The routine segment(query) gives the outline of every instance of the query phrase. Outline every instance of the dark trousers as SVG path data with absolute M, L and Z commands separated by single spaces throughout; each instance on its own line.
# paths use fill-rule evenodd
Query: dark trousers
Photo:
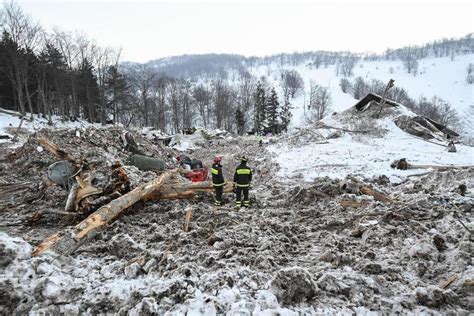
M 236 190 L 236 204 L 237 206 L 241 206 L 242 204 L 241 199 L 242 193 L 243 191 L 244 199 L 243 204 L 244 206 L 248 206 L 250 205 L 249 196 L 249 187 L 238 187 L 237 185 Z
M 222 204 L 223 186 L 214 186 L 215 192 L 215 205 L 219 205 L 218 206 L 222 205 Z

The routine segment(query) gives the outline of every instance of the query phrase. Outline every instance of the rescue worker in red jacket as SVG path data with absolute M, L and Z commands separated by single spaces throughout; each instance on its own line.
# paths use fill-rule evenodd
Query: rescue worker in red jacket
M 249 193 L 249 188 L 251 183 L 252 177 L 252 171 L 247 165 L 247 159 L 244 155 L 241 159 L 241 163 L 237 167 L 235 171 L 233 180 L 235 188 L 236 198 L 236 206 L 241 208 L 242 204 L 241 197 L 243 192 L 244 201 L 243 199 L 243 206 L 248 207 L 250 206 Z
M 215 156 L 214 160 L 214 164 L 212 165 L 211 170 L 213 186 L 215 190 L 215 205 L 217 206 L 221 206 L 222 204 L 222 198 L 223 190 L 225 183 L 224 177 L 223 175 L 221 162 L 222 158 L 221 156 Z

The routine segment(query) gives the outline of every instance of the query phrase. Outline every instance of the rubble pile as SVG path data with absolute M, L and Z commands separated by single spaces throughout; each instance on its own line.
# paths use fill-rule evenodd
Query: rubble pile
M 48 167 L 61 160 L 48 153 L 40 140 L 45 139 L 55 144 L 62 150 L 77 160 L 80 165 L 79 169 L 86 169 L 91 175 L 91 185 L 105 190 L 112 180 L 113 170 L 117 165 L 124 166 L 132 188 L 157 176 L 155 172 L 144 172 L 130 165 L 130 159 L 137 150 L 146 155 L 160 158 L 168 165 L 172 166 L 175 153 L 172 149 L 154 145 L 144 137 L 138 134 L 130 133 L 134 143 L 133 149 L 128 143 L 124 143 L 124 136 L 126 132 L 120 128 L 88 128 L 72 130 L 68 129 L 60 130 L 52 130 L 44 129 L 30 136 L 22 146 L 17 148 L 8 156 L 10 163 L 3 163 L 0 169 L 0 210 L 11 210 L 5 213 L 6 224 L 10 225 L 19 221 L 26 221 L 30 224 L 34 223 L 44 225 L 63 219 L 66 224 L 71 222 L 70 216 L 65 219 L 64 207 L 68 196 L 69 187 L 55 185 L 48 177 Z
M 154 314 L 270 314 L 323 313 L 412 312 L 468 314 L 473 308 L 470 298 L 474 276 L 472 265 L 472 218 L 474 171 L 434 171 L 418 178 L 408 178 L 405 182 L 393 184 L 385 177 L 367 179 L 353 176 L 340 180 L 325 177 L 315 179 L 313 183 L 290 184 L 275 175 L 278 168 L 271 155 L 254 137 L 226 138 L 210 138 L 203 146 L 187 152 L 209 166 L 214 155 L 222 155 L 226 180 L 231 179 L 234 168 L 242 155 L 247 155 L 255 174 L 251 208 L 234 209 L 234 196 L 227 193 L 224 207 L 213 208 L 210 195 L 198 195 L 189 200 L 165 200 L 137 203 L 102 232 L 68 257 L 49 252 L 37 257 L 30 256 L 34 247 L 46 237 L 79 221 L 71 215 L 51 214 L 35 221 L 31 219 L 38 210 L 63 210 L 68 191 L 44 180 L 49 165 L 57 160 L 38 149 L 39 143 L 32 137 L 25 145 L 15 151 L 14 158 L 0 173 L 0 190 L 9 194 L 1 201 L 0 265 L 1 313 L 53 313 L 76 314 L 83 313 Z M 124 150 L 114 130 L 86 131 L 79 138 L 74 131 L 40 132 L 74 157 L 86 159 L 96 172 L 95 186 L 104 187 L 111 172 L 111 163 L 117 160 L 126 165 L 130 150 Z M 171 149 L 156 147 L 134 134 L 140 150 L 163 159 L 170 165 L 175 154 Z M 132 188 L 157 176 L 151 171 L 143 172 L 134 167 L 125 166 Z M 188 230 L 184 232 L 183 223 L 191 209 L 192 215 Z M 463 195 L 459 188 L 463 185 L 467 188 Z

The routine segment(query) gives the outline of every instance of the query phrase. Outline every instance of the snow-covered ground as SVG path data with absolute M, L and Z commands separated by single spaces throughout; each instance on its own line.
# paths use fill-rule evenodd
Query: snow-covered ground
M 396 159 L 405 158 L 411 163 L 419 165 L 474 165 L 474 148 L 462 145 L 457 145 L 457 153 L 449 153 L 446 147 L 434 144 L 412 136 L 402 131 L 389 119 L 381 121 L 379 126 L 389 131 L 384 137 L 379 137 L 356 135 L 348 133 L 339 138 L 330 139 L 324 144 L 306 144 L 299 146 L 290 146 L 286 143 L 269 146 L 269 150 L 274 154 L 274 158 L 280 166 L 279 175 L 285 178 L 302 177 L 307 181 L 311 181 L 315 178 L 325 176 L 342 179 L 349 175 L 357 175 L 368 177 L 385 175 L 393 182 L 399 182 L 408 175 L 426 172 L 426 169 L 399 170 L 390 168 L 390 164 Z
M 456 56 L 452 61 L 450 57 L 436 58 L 432 57 L 419 60 L 418 74 L 416 76 L 407 73 L 400 60 L 359 61 L 354 68 L 354 75 L 348 79 L 352 81 L 359 75 L 365 80 L 377 79 L 387 83 L 390 78 L 395 79 L 395 85 L 405 89 L 411 98 L 417 100 L 421 95 L 430 99 L 435 95 L 449 102 L 462 118 L 465 115 L 468 107 L 474 104 L 474 85 L 466 83 L 467 68 L 470 63 L 474 63 L 474 54 Z M 332 99 L 332 111 L 341 112 L 357 102 L 350 94 L 343 93 L 339 85 L 342 75 L 337 75 L 335 65 L 310 69 L 306 65 L 302 64 L 295 67 L 285 65 L 284 69 L 296 69 L 302 77 L 305 83 L 305 92 L 292 100 L 293 110 L 293 117 L 292 128 L 299 127 L 306 123 L 303 105 L 308 104 L 311 79 L 321 86 L 329 88 Z M 279 87 L 279 65 L 260 66 L 252 71 L 257 76 L 268 75 L 270 82 L 274 87 Z
M 78 120 L 74 122 L 68 121 L 62 121 L 60 117 L 54 116 L 52 119 L 54 125 L 48 125 L 48 121 L 42 118 L 38 118 L 36 115 L 32 123 L 28 120 L 24 120 L 21 125 L 19 136 L 21 139 L 22 130 L 26 130 L 29 134 L 40 130 L 44 128 L 69 128 L 73 129 L 90 127 L 94 127 L 98 128 L 102 125 L 98 124 L 93 124 L 83 121 Z M 2 113 L 0 113 L 0 135 L 8 135 L 10 138 L 0 139 L 0 143 L 5 142 L 10 142 L 14 136 L 20 126 L 21 120 L 19 117 L 13 115 Z M 13 143 L 11 147 L 15 147 L 21 145 L 21 141 L 15 145 Z
M 284 315 L 353 313 L 372 314 L 363 307 L 316 310 L 310 307 L 288 309 L 278 302 L 274 293 L 268 290 L 268 284 L 257 285 L 252 277 L 246 275 L 249 268 L 245 266 L 226 267 L 227 274 L 237 281 L 240 287 L 223 285 L 212 291 L 201 285 L 217 278 L 214 269 L 206 270 L 190 265 L 193 275 L 189 277 L 181 275 L 170 278 L 153 270 L 147 271 L 137 263 L 124 258 L 107 257 L 97 258 L 91 255 L 101 244 L 96 242 L 95 248 L 73 257 L 65 257 L 49 253 L 39 257 L 31 258 L 32 241 L 0 233 L 0 243 L 5 255 L 0 261 L 4 265 L 0 277 L 0 284 L 9 284 L 11 291 L 9 301 L 18 301 L 17 311 L 28 313 L 55 313 L 76 314 L 83 311 L 77 306 L 89 306 L 91 312 L 114 310 L 135 315 L 164 311 L 160 306 L 169 304 L 168 297 L 179 293 L 184 299 L 167 315 L 215 315 L 219 306 L 230 315 Z M 301 142 L 291 141 L 291 136 L 298 133 L 305 124 L 303 104 L 308 101 L 304 94 L 294 100 L 294 118 L 292 134 L 272 138 L 272 144 L 266 147 L 280 167 L 276 176 L 292 187 L 291 180 L 312 182 L 316 177 L 345 178 L 348 174 L 369 177 L 385 175 L 393 182 L 398 182 L 413 174 L 425 173 L 427 169 L 403 171 L 389 168 L 394 159 L 406 158 L 411 164 L 452 165 L 474 165 L 474 147 L 457 145 L 457 153 L 448 153 L 443 143 L 437 145 L 409 135 L 396 126 L 391 116 L 377 121 L 377 128 L 384 131 L 382 135 L 344 133 L 338 138 L 325 139 L 333 130 L 306 128 L 322 137 L 323 141 Z M 420 62 L 420 74 L 415 77 L 407 74 L 398 61 L 360 62 L 355 69 L 355 74 L 367 79 L 375 78 L 385 81 L 394 77 L 397 85 L 409 91 L 412 99 L 422 95 L 429 97 L 435 94 L 448 101 L 459 111 L 464 111 L 468 105 L 473 103 L 472 87 L 464 83 L 465 69 L 473 55 L 455 57 L 454 62 L 448 58 L 426 59 Z M 193 243 L 192 234 L 177 233 L 173 235 L 149 219 L 168 212 L 176 216 L 173 230 L 180 230 L 182 214 L 174 211 L 159 212 L 155 209 L 150 211 L 137 225 L 137 231 L 147 229 L 148 240 L 136 242 L 127 234 L 112 238 L 112 242 L 122 247 L 135 246 L 137 254 L 145 250 L 145 244 L 155 246 L 171 235 L 181 242 L 180 246 Z M 295 68 L 302 74 L 308 91 L 310 79 L 330 88 L 333 101 L 333 111 L 342 112 L 357 102 L 351 96 L 341 92 L 334 66 L 311 70 L 302 65 Z M 176 149 L 183 150 L 204 148 L 202 135 L 181 135 L 174 139 Z M 151 256 L 156 266 L 179 263 L 178 259 L 187 259 L 186 255 L 173 254 L 169 246 L 165 252 L 153 251 Z M 13 135 L 20 123 L 20 118 L 0 113 L 0 135 Z M 241 255 L 226 250 L 224 241 L 208 247 L 204 241 L 203 249 L 208 249 L 206 255 L 219 254 L 218 260 Z M 327 273 L 347 282 L 357 274 L 348 266 Z M 33 122 L 24 121 L 22 128 L 32 132 L 48 126 L 46 120 L 38 119 Z M 55 119 L 54 128 L 84 128 L 92 125 L 84 122 L 62 122 Z M 324 121 L 329 126 L 343 127 L 345 123 L 340 115 L 327 117 Z M 242 220 L 246 233 L 240 235 L 260 234 L 260 230 L 246 225 L 246 220 Z M 257 241 L 268 248 L 281 241 L 267 240 L 268 235 Z M 323 259 L 313 260 L 310 267 L 319 265 L 324 272 L 329 269 Z M 222 232 L 223 236 L 233 230 L 225 218 Z M 384 226 L 374 219 L 368 223 L 376 227 L 368 232 L 376 231 Z M 240 140 L 243 148 L 255 139 L 249 137 Z M 33 298 L 46 303 L 32 305 L 27 299 Z M 363 279 L 375 285 L 377 278 L 371 276 Z M 278 76 L 275 71 L 270 78 L 278 86 Z M 341 239 L 346 245 L 348 232 L 343 230 Z M 212 210 L 212 220 L 219 221 L 216 211 Z M 272 220 L 272 216 L 264 217 L 265 209 L 259 218 Z M 324 237 L 335 232 L 323 229 Z M 473 273 L 469 265 L 465 278 Z M 319 249 L 311 255 L 319 254 L 325 249 Z M 455 232 L 448 226 L 446 234 Z M 363 244 L 367 242 L 366 235 L 359 244 Z M 281 226 L 279 230 L 286 231 L 287 226 Z M 272 226 L 262 222 L 260 227 Z M 233 216 L 226 209 L 224 215 Z M 198 217 L 194 220 L 198 231 Z M 426 253 L 433 253 L 431 245 Z M 163 258 L 157 265 L 155 258 Z M 472 190 L 471 179 L 467 190 Z M 385 231 L 380 238 L 390 235 Z M 173 221 L 172 217 L 166 217 L 166 221 Z M 316 214 L 313 209 L 306 214 Z M 324 245 L 315 242 L 314 247 Z M 265 72 L 263 67 L 256 72 Z M 252 210 L 250 216 L 258 214 Z M 210 158 L 215 153 L 209 151 Z M 135 296 L 140 298 L 138 305 Z M 290 224 L 294 227 L 305 226 Z

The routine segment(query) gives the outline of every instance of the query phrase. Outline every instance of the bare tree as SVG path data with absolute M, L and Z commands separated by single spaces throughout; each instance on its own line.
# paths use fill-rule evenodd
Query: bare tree
M 240 104 L 242 109 L 244 113 L 249 111 L 252 106 L 253 102 L 253 96 L 255 91 L 256 85 L 256 79 L 245 69 L 240 69 L 240 77 L 238 83 L 238 87 L 240 99 Z
M 161 131 L 166 132 L 167 130 L 167 123 L 166 119 L 167 105 L 166 99 L 170 83 L 170 78 L 163 74 L 161 74 L 155 78 L 152 85 L 152 89 L 151 93 L 154 101 L 153 116 L 153 125 L 161 130 Z
M 67 70 L 72 74 L 75 70 L 80 67 L 80 62 L 78 57 L 79 53 L 78 47 L 75 41 L 72 33 L 65 32 L 58 29 L 53 29 L 53 45 L 58 48 L 62 55 L 67 66 Z M 68 77 L 70 89 L 71 102 L 71 110 L 76 118 L 80 116 L 80 110 L 78 102 L 76 76 L 72 75 Z M 69 116 L 69 109 L 66 98 L 64 97 L 59 99 L 61 112 L 62 116 Z
M 353 74 L 353 70 L 357 61 L 356 58 L 349 56 L 344 58 L 343 58 L 340 64 L 340 68 L 341 72 L 344 77 L 351 77 Z
M 281 74 L 281 86 L 285 95 L 289 95 L 293 98 L 300 92 L 304 90 L 304 83 L 303 79 L 299 73 L 295 70 L 283 70 Z
M 155 77 L 156 77 L 156 72 L 147 64 L 139 64 L 134 66 L 131 72 L 131 78 L 134 89 L 140 96 L 140 101 L 139 105 L 144 119 L 143 123 L 145 126 L 149 126 L 149 116 L 150 112 L 149 105 L 149 101 L 150 90 Z M 174 126 L 179 128 L 179 122 Z M 176 89 L 178 88 L 176 84 Z
M 328 88 L 320 86 L 313 81 L 311 81 L 310 94 L 310 99 L 308 107 L 309 113 L 310 113 L 309 117 L 310 121 L 318 121 L 322 119 L 329 113 L 331 104 L 331 96 Z
M 170 107 L 171 113 L 172 132 L 177 133 L 181 130 L 180 125 L 180 114 L 181 110 L 180 105 L 180 99 L 179 82 L 175 79 L 170 80 L 170 84 L 168 96 L 168 103 Z
M 448 125 L 452 126 L 457 125 L 460 121 L 459 117 L 456 111 L 452 108 L 450 104 L 444 100 L 436 96 L 429 100 L 425 97 L 420 97 L 416 110 L 417 113 L 433 120 L 444 125 Z
M 352 86 L 350 82 L 347 78 L 341 78 L 340 83 L 339 85 L 343 93 L 348 93 Z
M 466 81 L 468 84 L 473 84 L 474 82 L 474 64 L 470 63 L 469 64 L 467 68 L 467 72 Z
M 191 82 L 188 80 L 184 80 L 184 78 L 181 82 L 180 86 L 182 110 L 182 124 L 183 128 L 188 128 L 192 127 L 193 117 L 193 106 L 192 89 Z
M 409 48 L 404 49 L 402 54 L 401 57 L 400 57 L 402 61 L 405 68 L 409 74 L 414 74 L 412 75 L 416 76 L 418 69 L 419 61 L 418 63 L 418 58 L 416 52 L 416 50 L 411 47 L 407 47 Z
M 204 85 L 200 84 L 194 88 L 193 93 L 194 98 L 198 106 L 200 116 L 202 120 L 204 126 L 206 129 L 209 123 L 211 110 L 211 103 L 212 95 L 208 88 Z
M 352 88 L 352 92 L 355 99 L 359 100 L 365 96 L 370 90 L 369 86 L 364 82 L 363 78 L 359 76 L 354 81 Z
M 99 94 L 100 106 L 100 119 L 103 126 L 107 120 L 107 105 L 105 84 L 106 84 L 107 73 L 111 65 L 118 66 L 120 58 L 121 50 L 115 49 L 108 47 L 104 48 L 100 47 L 95 47 L 92 53 L 93 61 L 97 72 L 97 76 L 100 95 Z
M 216 128 L 223 128 L 225 123 L 225 119 L 226 113 L 229 110 L 230 106 L 231 95 L 230 90 L 227 84 L 224 80 L 218 80 L 213 84 L 214 92 L 214 102 L 215 108 Z

